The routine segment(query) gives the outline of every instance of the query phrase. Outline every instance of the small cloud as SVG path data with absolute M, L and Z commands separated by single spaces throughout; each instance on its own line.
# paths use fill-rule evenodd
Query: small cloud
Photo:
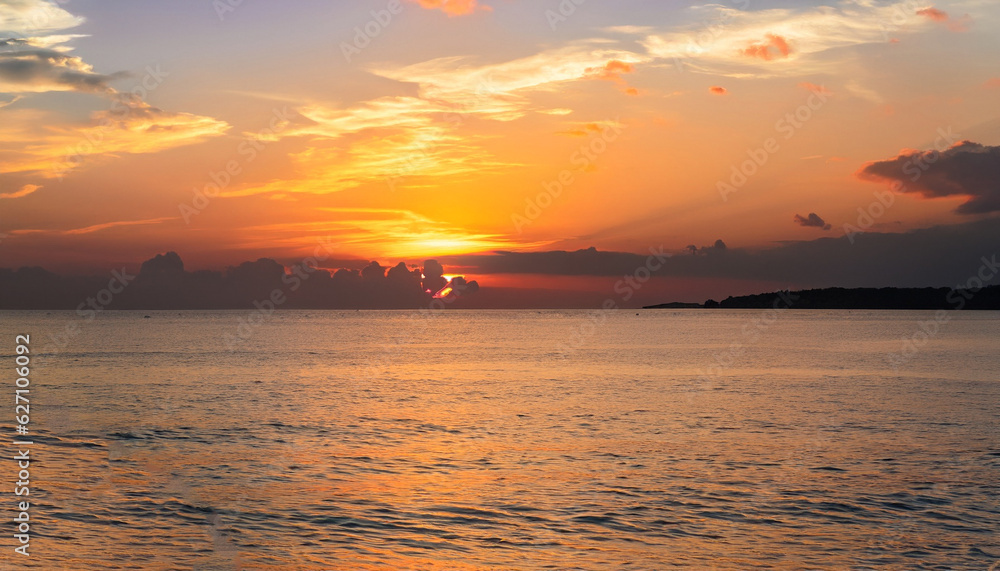
M 717 95 L 725 95 L 729 92 L 726 88 L 719 86 L 713 86 L 709 88 L 710 93 Z
M 793 51 L 787 39 L 779 35 L 769 33 L 765 36 L 767 40 L 751 44 L 746 48 L 742 50 L 742 54 L 749 57 L 770 61 L 776 59 L 784 59 L 789 57 Z
M 428 9 L 437 9 L 442 11 L 450 16 L 458 16 L 472 14 L 477 10 L 492 11 L 491 7 L 478 4 L 478 0 L 416 0 L 421 7 Z
M 602 128 L 600 124 L 591 122 L 583 124 L 576 128 L 565 131 L 558 132 L 558 134 L 581 137 L 602 131 Z
M 803 82 L 798 84 L 799 87 L 820 95 L 829 95 L 832 93 L 826 87 L 822 85 L 818 85 L 810 82 Z
M 928 7 L 928 8 L 917 10 L 916 14 L 919 15 L 924 16 L 934 21 L 941 22 L 948 21 L 949 17 L 947 13 L 934 7 Z
M 624 74 L 630 74 L 635 72 L 635 65 L 618 60 L 610 60 L 602 67 L 585 68 L 585 75 L 590 78 L 614 82 L 621 88 L 623 92 L 629 95 L 635 96 L 639 95 L 639 90 L 629 86 L 622 76 Z
M 710 255 L 723 253 L 728 250 L 728 246 L 720 239 L 710 246 L 698 247 L 694 245 L 689 245 L 684 249 L 692 255 Z
M 556 109 L 539 110 L 538 112 L 543 114 L 561 116 L 572 114 L 574 110 L 563 108 L 554 108 Z
M 947 24 L 949 30 L 956 32 L 967 32 L 972 22 L 972 18 L 967 14 L 958 19 L 951 18 L 947 13 L 932 6 L 924 9 L 918 10 L 916 14 L 927 18 L 933 21 Z
M 0 194 L 0 199 L 14 199 L 24 197 L 29 195 L 43 187 L 36 185 L 29 184 L 22 187 L 19 191 L 12 193 L 8 193 Z
M 815 213 L 811 213 L 806 217 L 796 214 L 794 218 L 795 223 L 803 227 L 815 228 L 819 228 L 825 231 L 831 230 L 832 226 L 824 221 L 822 218 Z

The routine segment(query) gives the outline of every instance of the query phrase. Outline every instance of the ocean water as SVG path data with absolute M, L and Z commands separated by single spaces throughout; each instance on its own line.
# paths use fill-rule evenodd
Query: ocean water
M 668 311 L 286 312 L 252 320 L 246 312 L 107 312 L 89 323 L 70 312 L 0 312 L 7 428 L 12 436 L 14 335 L 31 333 L 32 558 L 13 554 L 13 452 L 0 470 L 5 496 L 0 569 L 89 570 L 93 569 L 328 570 L 999 569 L 1000 558 L 1000 313 L 954 313 L 938 323 L 933 312 Z

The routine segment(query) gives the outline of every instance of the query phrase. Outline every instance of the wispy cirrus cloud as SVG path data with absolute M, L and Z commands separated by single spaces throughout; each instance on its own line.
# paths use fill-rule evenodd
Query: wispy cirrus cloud
M 393 177 L 448 176 L 516 165 L 493 157 L 480 146 L 477 136 L 457 133 L 458 127 L 471 118 L 507 123 L 535 112 L 562 116 L 571 110 L 550 108 L 534 103 L 533 95 L 552 92 L 569 83 L 597 79 L 619 80 L 621 74 L 635 71 L 635 65 L 649 60 L 642 55 L 585 42 L 506 62 L 482 64 L 465 57 L 447 57 L 405 66 L 383 66 L 370 70 L 376 75 L 416 86 L 417 95 L 380 97 L 344 109 L 316 103 L 297 108 L 299 119 L 272 139 L 302 138 L 309 141 L 307 149 L 290 155 L 300 176 L 228 190 L 226 197 L 280 192 L 329 193 L 359 186 L 364 183 Z
M 74 235 L 89 234 L 115 228 L 122 227 L 150 225 L 160 224 L 171 221 L 179 220 L 178 216 L 161 218 L 107 222 L 80 228 L 69 229 L 65 230 L 51 229 L 19 229 L 7 231 L 9 236 L 17 236 L 37 234 L 66 235 Z
M 228 123 L 208 117 L 185 113 L 165 111 L 129 97 L 117 98 L 111 108 L 92 114 L 89 124 L 66 124 L 50 112 L 32 109 L 12 109 L 3 112 L 3 121 L 0 125 L 0 174 L 25 173 L 47 178 L 58 178 L 96 158 L 124 154 L 140 154 L 153 153 L 180 146 L 197 143 L 222 134 L 229 129 Z
M 829 68 L 829 62 L 821 61 L 820 55 L 829 57 L 834 49 L 887 42 L 886 30 L 890 28 L 916 31 L 931 23 L 928 19 L 916 13 L 909 3 L 877 4 L 860 0 L 849 0 L 833 6 L 823 6 L 800 9 L 767 9 L 751 11 L 714 5 L 691 8 L 700 12 L 715 12 L 714 20 L 722 23 L 714 25 L 709 35 L 696 27 L 689 31 L 649 32 L 648 27 L 635 30 L 649 54 L 656 58 L 683 61 L 692 71 L 736 77 L 766 77 L 780 75 L 805 75 Z

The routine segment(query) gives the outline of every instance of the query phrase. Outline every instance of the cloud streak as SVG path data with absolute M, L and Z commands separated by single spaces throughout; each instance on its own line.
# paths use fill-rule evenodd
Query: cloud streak
M 35 192 L 41 188 L 41 186 L 28 184 L 23 186 L 19 191 L 12 193 L 6 193 L 0 194 L 0 199 L 12 199 L 21 198 L 29 195 Z
M 701 9 L 714 11 L 720 24 L 714 25 L 710 35 L 695 27 L 690 31 L 651 32 L 646 28 L 626 30 L 642 36 L 641 42 L 651 56 L 657 59 L 684 62 L 687 67 L 698 72 L 735 77 L 803 76 L 830 69 L 830 61 L 835 57 L 834 50 L 869 44 L 887 43 L 885 30 L 890 27 L 918 31 L 931 22 L 908 9 L 906 1 L 885 5 L 859 1 L 847 1 L 835 6 L 822 6 L 796 10 L 784 9 L 742 10 L 721 6 Z

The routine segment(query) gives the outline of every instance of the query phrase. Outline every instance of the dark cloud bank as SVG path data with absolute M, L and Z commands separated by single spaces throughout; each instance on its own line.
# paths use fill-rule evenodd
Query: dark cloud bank
M 658 247 L 642 254 L 600 251 L 596 249 L 526 253 L 506 252 L 445 257 L 441 262 L 477 275 L 512 274 L 609 277 L 608 290 L 596 292 L 580 307 L 599 307 L 603 300 L 616 297 L 611 285 L 616 279 L 636 275 L 638 268 L 656 268 L 651 274 L 658 279 L 717 279 L 720 283 L 755 282 L 773 284 L 792 289 L 839 287 L 963 287 L 984 268 L 994 267 L 1000 254 L 1000 219 L 993 217 L 972 222 L 899 233 L 867 233 L 780 244 L 770 249 L 755 251 L 729 247 L 721 240 L 704 247 L 691 246 L 673 255 Z M 108 307 L 122 309 L 219 309 L 252 307 L 255 301 L 267 300 L 277 290 L 286 297 L 280 308 L 426 308 L 432 299 L 426 290 L 437 291 L 445 285 L 441 264 L 426 261 L 423 271 L 428 277 L 422 284 L 419 271 L 400 265 L 387 269 L 374 262 L 360 270 L 310 271 L 298 265 L 288 269 L 269 258 L 245 263 L 222 272 L 203 271 L 187 272 L 177 254 L 166 254 L 146 262 L 127 287 L 115 293 Z M 109 274 L 99 278 L 60 277 L 38 267 L 0 270 L 0 309 L 76 309 L 80 303 L 109 287 Z M 466 296 L 452 307 L 475 307 L 482 302 L 491 307 L 501 298 L 503 307 L 542 307 L 546 291 L 529 289 L 502 291 L 485 287 L 481 298 L 470 294 L 479 290 L 479 284 L 458 280 L 453 284 Z M 982 285 L 997 285 L 1000 275 Z
M 434 294 L 449 284 L 453 289 L 449 302 L 476 293 L 479 285 L 456 277 L 449 283 L 440 264 L 432 259 L 425 262 L 424 268 L 411 270 L 404 263 L 388 269 L 374 262 L 360 270 L 342 269 L 333 273 L 301 263 L 288 268 L 271 259 L 262 259 L 232 267 L 224 272 L 204 271 L 187 272 L 178 254 L 171 252 L 146 261 L 135 275 L 121 268 L 102 277 L 62 277 L 40 268 L 0 269 L 0 309 L 73 309 L 83 313 L 108 309 L 243 309 L 270 303 L 281 309 L 308 308 L 380 308 L 395 309 L 428 307 Z
M 858 173 L 859 177 L 866 180 L 896 183 L 896 191 L 920 194 L 926 198 L 961 196 L 968 197 L 968 201 L 958 207 L 957 212 L 963 214 L 979 214 L 1000 211 L 1000 146 L 988 146 L 969 141 L 962 141 L 943 151 L 906 151 L 892 159 L 868 163 Z
M 689 247 L 688 252 L 674 255 L 656 272 L 656 276 L 682 278 L 712 278 L 784 283 L 791 287 L 910 287 L 949 286 L 964 282 L 977 272 L 984 257 L 1000 256 L 1000 220 L 993 218 L 958 225 L 940 226 L 901 233 L 874 233 L 854 234 L 853 241 L 844 237 L 785 243 L 771 249 L 756 251 L 728 248 L 721 240 L 711 247 L 699 248 Z M 648 255 L 599 251 L 592 248 L 573 252 L 560 251 L 532 253 L 499 252 L 493 255 L 460 256 L 445 258 L 446 263 L 477 268 L 477 273 L 622 276 L 631 274 L 646 263 Z

